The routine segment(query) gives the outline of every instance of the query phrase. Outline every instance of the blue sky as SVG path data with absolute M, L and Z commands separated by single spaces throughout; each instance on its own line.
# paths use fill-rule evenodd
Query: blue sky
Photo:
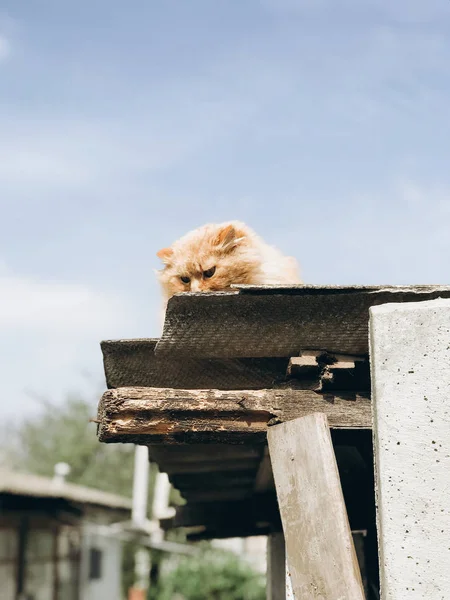
M 0 353 L 2 363 L 3 413 L 14 420 L 37 408 L 32 393 L 62 401 L 68 389 L 95 395 L 104 386 L 99 341 L 104 338 L 155 336 L 158 332 L 159 291 L 152 271 L 159 266 L 155 252 L 188 230 L 209 221 L 243 219 L 270 242 L 300 259 L 304 280 L 310 283 L 449 283 L 450 238 L 450 0 L 213 0 L 133 0 L 127 3 L 114 0 L 3 0 L 0 7 Z

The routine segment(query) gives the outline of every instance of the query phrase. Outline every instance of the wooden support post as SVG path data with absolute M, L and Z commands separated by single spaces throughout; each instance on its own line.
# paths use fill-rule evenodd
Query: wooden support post
M 267 572 L 266 595 L 266 600 L 286 600 L 286 590 L 285 545 L 283 531 L 273 533 L 268 537 L 267 546 Z
M 292 583 L 288 565 L 286 561 L 285 567 L 286 571 L 286 600 L 295 600 L 295 598 L 293 592 Z
M 367 575 L 366 570 L 366 543 L 365 545 L 366 531 L 353 531 L 352 534 L 354 544 L 361 575 L 365 595 L 366 599 L 369 599 L 369 591 Z
M 376 482 L 381 594 L 384 600 L 439 600 L 450 598 L 449 566 L 450 562 L 450 413 L 449 402 L 450 380 L 450 300 L 437 299 L 432 301 L 403 304 L 387 304 L 370 310 L 370 332 L 374 425 L 374 447 Z
M 294 600 L 290 578 L 286 561 L 285 539 L 282 531 L 280 531 L 269 535 L 267 545 L 267 573 L 266 596 L 266 600 Z
M 330 433 L 325 415 L 317 413 L 274 426 L 268 430 L 269 449 L 286 543 L 286 551 L 294 598 L 305 600 L 365 600 L 360 572 L 349 525 Z

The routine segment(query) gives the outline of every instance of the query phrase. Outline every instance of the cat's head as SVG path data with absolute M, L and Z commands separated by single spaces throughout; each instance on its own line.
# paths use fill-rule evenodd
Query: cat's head
M 206 225 L 189 233 L 177 241 L 171 246 L 160 250 L 156 255 L 164 262 L 164 267 L 158 274 L 165 296 L 169 298 L 178 292 L 198 292 L 228 290 L 232 284 L 253 283 L 254 277 L 260 265 L 260 257 L 253 232 L 242 223 L 233 222 L 217 225 Z

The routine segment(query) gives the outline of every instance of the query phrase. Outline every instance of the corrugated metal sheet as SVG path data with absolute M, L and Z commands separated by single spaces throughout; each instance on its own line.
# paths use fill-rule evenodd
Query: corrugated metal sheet
M 59 483 L 51 479 L 30 474 L 19 473 L 0 468 L 0 493 L 5 493 L 20 496 L 28 496 L 40 498 L 47 498 L 62 499 L 83 504 L 95 505 L 107 508 L 118 509 L 131 510 L 131 499 L 78 485 L 67 483 Z
M 157 357 L 180 357 L 217 359 L 255 357 L 288 357 L 297 355 L 301 350 L 313 349 L 345 354 L 364 355 L 368 354 L 368 333 L 369 307 L 394 302 L 412 302 L 450 296 L 450 286 L 266 286 L 262 287 L 240 286 L 236 291 L 219 293 L 180 294 L 171 298 L 168 305 L 163 334 L 155 349 Z

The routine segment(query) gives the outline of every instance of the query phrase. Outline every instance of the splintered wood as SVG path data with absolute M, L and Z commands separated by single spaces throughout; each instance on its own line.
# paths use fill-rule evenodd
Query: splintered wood
M 103 395 L 99 407 L 99 439 L 105 442 L 127 442 L 143 444 L 174 443 L 265 443 L 268 425 L 287 421 L 319 411 L 327 415 L 331 428 L 371 428 L 371 412 L 369 394 L 335 392 L 324 395 L 311 390 L 277 390 L 273 389 L 232 391 L 216 390 L 184 390 L 161 388 L 136 388 L 130 387 L 110 390 Z
M 313 414 L 269 428 L 268 434 L 269 447 L 278 500 L 286 543 L 286 552 L 294 598 L 305 600 L 365 600 L 364 592 L 358 563 L 353 543 L 326 416 L 322 414 Z
M 287 369 L 287 377 L 301 382 L 310 381 L 313 385 L 309 388 L 322 393 L 340 390 L 353 391 L 370 391 L 370 367 L 369 362 L 365 357 L 345 355 L 312 350 L 301 352 L 300 356 L 290 358 Z

